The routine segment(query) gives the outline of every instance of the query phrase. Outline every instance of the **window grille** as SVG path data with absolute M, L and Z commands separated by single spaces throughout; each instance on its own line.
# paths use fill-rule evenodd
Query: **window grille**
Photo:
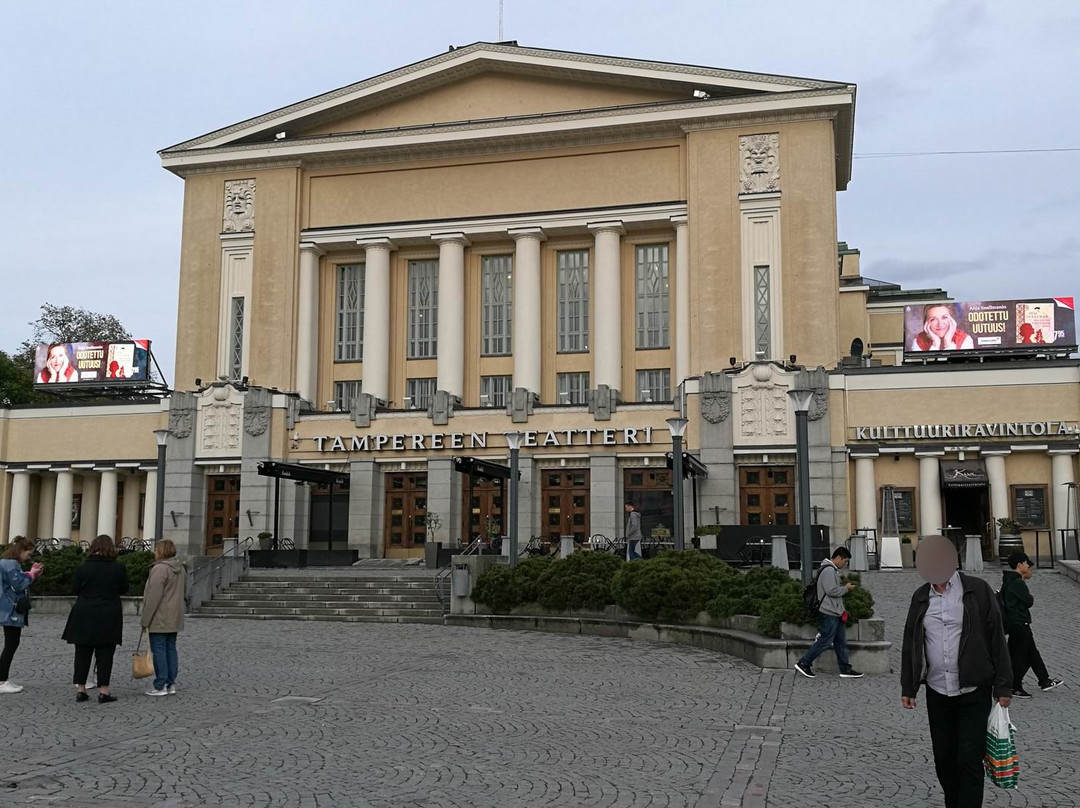
M 365 266 L 361 264 L 338 266 L 336 308 L 335 361 L 360 361 L 363 357 L 363 337 Z
M 507 402 L 507 397 L 512 389 L 512 376 L 504 375 L 500 376 L 481 376 L 480 406 L 487 407 L 505 408 Z
M 338 411 L 346 412 L 351 410 L 354 403 L 362 391 L 362 382 L 358 380 L 354 381 L 339 381 L 334 383 L 334 392 L 335 406 Z
M 408 358 L 435 358 L 437 354 L 438 276 L 438 263 L 435 259 L 434 260 L 410 261 L 408 266 L 409 310 Z
M 404 409 L 417 409 L 426 410 L 429 406 L 436 389 L 436 378 L 409 378 L 406 385 L 406 399 L 404 403 Z
M 241 379 L 243 375 L 243 350 L 245 297 L 239 296 L 232 298 L 230 326 L 230 375 L 232 379 L 237 380 Z
M 670 381 L 670 369 L 658 369 L 638 370 L 636 376 L 639 402 L 667 402 L 672 400 Z
M 583 405 L 587 403 L 589 387 L 589 372 L 575 372 L 571 373 L 557 373 L 557 393 L 558 399 L 557 403 L 562 404 Z
M 637 246 L 635 253 L 637 349 L 663 348 L 669 347 L 669 281 L 668 244 Z
M 770 276 L 770 267 L 766 265 L 755 265 L 754 270 L 754 346 L 756 359 L 770 359 L 772 354 L 771 341 Z
M 512 319 L 512 256 L 483 256 L 481 264 L 482 286 L 482 355 L 509 355 L 511 351 Z
M 589 329 L 589 254 L 587 250 L 575 250 L 557 252 L 558 284 L 558 351 L 564 353 L 588 351 Z

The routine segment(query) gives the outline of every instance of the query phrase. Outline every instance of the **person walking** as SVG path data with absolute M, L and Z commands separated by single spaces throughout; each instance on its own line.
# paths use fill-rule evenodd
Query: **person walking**
M 1030 559 L 1024 551 L 1016 551 L 1008 556 L 1007 562 L 1010 569 L 1003 571 L 1003 579 L 1000 594 L 1004 611 L 1004 622 L 1013 674 L 1012 698 L 1032 699 L 1031 694 L 1023 689 L 1023 680 L 1029 668 L 1036 675 L 1041 691 L 1049 691 L 1063 684 L 1063 680 L 1050 677 L 1034 639 L 1031 627 L 1030 609 L 1035 601 L 1025 582 L 1031 578 L 1033 567 Z
M 819 613 L 819 631 L 814 643 L 795 665 L 795 670 L 807 678 L 817 678 L 812 666 L 815 659 L 828 648 L 832 646 L 836 655 L 840 678 L 860 678 L 864 675 L 850 665 L 846 640 L 847 614 L 842 597 L 856 587 L 853 583 L 841 583 L 839 573 L 848 563 L 851 557 L 850 551 L 844 546 L 836 548 L 830 558 L 822 561 L 816 580 L 817 596 L 820 602 Z
M 128 590 L 127 570 L 116 560 L 116 547 L 110 536 L 100 534 L 90 545 L 87 559 L 76 569 L 73 579 L 73 592 L 77 597 L 68 618 L 62 638 L 75 646 L 74 683 L 77 687 L 76 702 L 86 702 L 89 698 L 86 685 L 92 659 L 97 661 L 98 703 L 109 703 L 118 700 L 110 692 L 110 682 L 115 648 L 122 643 L 123 618 L 121 598 Z
M 141 623 L 142 628 L 147 630 L 154 663 L 155 675 L 152 688 L 145 693 L 149 696 L 163 696 L 176 694 L 175 682 L 178 671 L 178 660 L 176 648 L 177 633 L 183 629 L 186 587 L 186 570 L 182 562 L 176 556 L 176 546 L 171 540 L 161 540 L 155 546 L 155 561 L 151 567 L 144 590 Z
M 1009 707 L 1013 682 L 1012 670 L 997 596 L 987 582 L 957 571 L 957 550 L 948 538 L 930 535 L 919 542 L 916 562 L 920 575 L 929 582 L 919 587 L 912 596 L 903 636 L 901 678 L 902 704 L 905 709 L 915 709 L 919 687 L 925 683 L 928 721 L 937 776 L 943 791 L 946 808 L 981 808 L 983 801 L 983 766 L 988 720 L 995 698 L 1002 707 Z
M 43 568 L 40 563 L 33 564 L 29 572 L 24 572 L 21 565 L 30 559 L 35 545 L 32 540 L 19 536 L 6 547 L 0 559 L 0 624 L 3 628 L 4 642 L 0 658 L 0 694 L 12 694 L 21 692 L 24 688 L 11 682 L 9 678 L 11 664 L 21 641 L 21 631 L 27 624 L 27 613 L 16 608 L 20 599 L 24 597 L 30 585 L 40 574 Z
M 627 545 L 627 561 L 642 558 L 641 549 L 643 538 L 641 531 L 640 516 L 633 502 L 628 501 L 625 503 L 626 521 L 625 534 Z

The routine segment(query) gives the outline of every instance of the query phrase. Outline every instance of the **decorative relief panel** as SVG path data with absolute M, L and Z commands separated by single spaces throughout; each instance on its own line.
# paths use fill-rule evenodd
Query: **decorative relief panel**
M 198 447 L 197 452 L 199 457 L 234 457 L 241 454 L 242 425 L 244 420 L 243 395 L 230 384 L 216 383 L 200 397 L 198 404 Z
M 780 171 L 778 151 L 778 133 L 743 136 L 739 137 L 740 161 L 740 190 L 742 194 L 773 193 L 780 191 Z
M 734 440 L 736 445 L 773 445 L 790 443 L 794 441 L 793 412 L 787 393 L 792 379 L 771 363 L 756 363 L 733 381 L 737 405 L 738 420 L 735 426 Z
M 246 433 L 254 437 L 258 436 L 264 433 L 269 426 L 271 410 L 269 406 L 261 405 L 249 406 L 244 413 L 244 428 Z
M 222 233 L 230 233 L 254 232 L 255 213 L 254 209 L 255 179 L 225 181 L 225 198 Z
M 189 410 L 177 410 L 170 412 L 169 423 L 169 430 L 172 436 L 178 439 L 182 439 L 186 438 L 191 434 L 192 428 L 192 412 Z
M 701 406 L 702 417 L 708 422 L 714 424 L 724 421 L 729 417 L 731 409 L 731 394 L 726 391 L 702 393 Z

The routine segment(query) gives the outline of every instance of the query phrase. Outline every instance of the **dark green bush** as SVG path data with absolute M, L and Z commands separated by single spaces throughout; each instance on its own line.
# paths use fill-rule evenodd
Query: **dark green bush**
M 612 595 L 612 580 L 618 570 L 625 562 L 612 554 L 593 552 L 572 553 L 568 558 L 550 563 L 537 582 L 537 602 L 546 609 L 557 611 L 585 609 L 590 610 L 600 610 L 614 602 Z
M 780 637 L 780 622 L 799 624 L 815 621 L 807 618 L 802 597 L 803 588 L 800 582 L 790 579 L 783 584 L 764 602 L 760 611 L 760 618 L 758 622 L 758 631 L 767 636 Z
M 154 553 L 150 551 L 129 552 L 118 557 L 118 561 L 125 567 L 129 585 L 127 594 L 131 596 L 142 595 L 149 572 L 151 566 L 155 561 Z
M 518 605 L 538 601 L 540 590 L 540 579 L 555 563 L 556 559 L 550 556 L 534 556 L 521 561 L 513 568 L 519 601 Z
M 728 580 L 736 576 L 735 570 L 711 555 L 694 551 L 665 551 L 649 561 L 637 561 L 622 566 L 616 574 L 612 586 L 615 603 L 641 618 L 678 621 L 692 619 L 705 608 L 706 604 L 724 589 Z
M 508 566 L 500 565 L 489 569 L 479 576 L 472 592 L 472 599 L 487 606 L 496 614 L 508 613 L 519 604 L 519 593 L 513 569 Z
M 708 602 L 706 608 L 710 615 L 717 618 L 729 617 L 736 614 L 761 615 L 765 603 L 781 588 L 792 580 L 786 571 L 770 567 L 754 568 L 743 574 L 735 574 L 725 581 L 723 587 L 713 599 Z
M 873 597 L 869 590 L 861 587 L 860 576 L 856 573 L 841 576 L 841 581 L 855 583 L 856 588 L 844 596 L 844 604 L 849 616 L 849 623 L 871 618 L 874 613 L 874 602 Z
M 31 596 L 68 596 L 73 594 L 73 578 L 75 571 L 85 560 L 84 550 L 77 545 L 70 545 L 58 550 L 46 550 L 35 554 L 33 561 L 40 561 L 43 565 L 42 573 L 31 587 Z M 119 557 L 118 561 L 125 567 L 129 582 L 128 595 L 141 597 L 150 566 L 154 560 L 153 552 L 146 551 L 129 553 Z

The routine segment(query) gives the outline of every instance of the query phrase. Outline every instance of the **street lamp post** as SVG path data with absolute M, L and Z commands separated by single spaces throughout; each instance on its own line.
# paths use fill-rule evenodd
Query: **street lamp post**
M 666 420 L 672 439 L 674 519 L 674 549 L 680 551 L 684 549 L 684 541 L 683 468 L 682 445 L 684 433 L 689 422 L 686 418 L 674 417 Z
M 811 519 L 809 476 L 808 415 L 813 396 L 813 390 L 792 389 L 787 392 L 795 408 L 796 422 L 797 488 L 798 500 L 801 572 L 804 585 L 808 585 L 813 580 L 812 556 Z
M 518 479 L 519 451 L 523 437 L 520 432 L 505 432 L 504 434 L 510 453 L 510 483 L 509 506 L 509 566 L 516 566 L 518 553 Z
M 154 534 L 156 541 L 162 541 L 165 492 L 165 470 L 167 446 L 167 442 L 171 433 L 169 429 L 159 429 L 154 431 L 158 451 L 157 458 L 156 499 Z

